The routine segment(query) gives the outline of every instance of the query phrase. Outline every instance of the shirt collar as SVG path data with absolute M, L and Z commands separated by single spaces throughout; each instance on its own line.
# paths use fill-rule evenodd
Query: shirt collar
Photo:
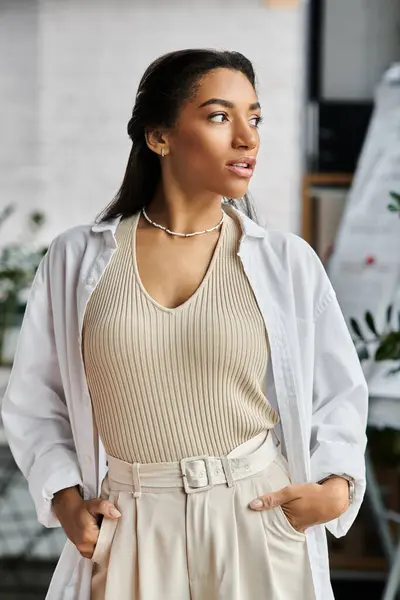
M 229 204 L 224 204 L 223 207 L 226 213 L 230 214 L 233 218 L 236 216 L 239 221 L 242 228 L 243 234 L 250 237 L 262 238 L 266 236 L 267 232 L 265 228 L 255 222 L 251 219 L 244 213 L 233 206 Z
M 236 216 L 239 221 L 245 236 L 260 238 L 266 237 L 266 230 L 247 216 L 247 215 L 240 211 L 235 207 L 229 204 L 223 204 L 222 207 L 224 211 L 232 217 Z M 92 227 L 92 232 L 97 233 L 101 233 L 107 231 L 111 231 L 113 235 L 114 235 L 122 216 L 119 216 L 100 223 L 95 223 Z
M 121 216 L 119 216 L 99 223 L 95 223 L 92 227 L 92 232 L 97 233 L 101 233 L 106 231 L 110 231 L 114 234 L 116 230 L 119 223 L 121 219 Z

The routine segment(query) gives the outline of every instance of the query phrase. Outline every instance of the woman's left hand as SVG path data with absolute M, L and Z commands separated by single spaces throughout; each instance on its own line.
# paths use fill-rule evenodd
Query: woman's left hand
M 249 506 L 254 510 L 267 510 L 281 506 L 289 522 L 297 531 L 304 533 L 307 528 L 311 526 L 328 522 L 341 516 L 349 506 L 349 488 L 347 480 L 339 476 L 330 478 L 322 484 L 315 483 L 290 485 L 278 491 L 264 495 L 252 501 Z

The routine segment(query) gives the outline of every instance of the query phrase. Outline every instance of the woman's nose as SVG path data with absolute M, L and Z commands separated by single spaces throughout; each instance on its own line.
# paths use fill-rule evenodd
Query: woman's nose
M 258 142 L 258 133 L 256 129 L 252 126 L 246 124 L 236 129 L 233 141 L 233 146 L 236 148 L 244 148 L 249 150 L 253 150 L 257 146 Z

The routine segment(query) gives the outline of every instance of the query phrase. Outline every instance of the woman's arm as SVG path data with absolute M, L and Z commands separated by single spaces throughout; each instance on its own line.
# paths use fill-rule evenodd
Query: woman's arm
M 302 531 L 315 524 L 324 524 L 335 537 L 345 536 L 357 515 L 365 492 L 365 462 L 366 432 L 368 401 L 368 389 L 355 348 L 332 286 L 320 259 L 308 243 L 292 234 L 285 238 L 289 240 L 288 261 L 300 317 L 314 324 L 314 346 L 301 351 L 313 352 L 313 367 L 306 377 L 312 377 L 311 422 L 310 448 L 311 483 L 291 485 L 272 493 L 262 496 L 256 504 L 250 503 L 250 507 L 259 510 L 270 509 L 280 505 L 293 526 Z M 349 484 L 341 475 L 354 479 L 354 498 L 349 507 Z M 338 475 L 319 485 L 323 480 L 332 475 Z
M 315 343 L 314 382 L 310 452 L 312 483 L 291 485 L 277 491 L 263 495 L 250 503 L 249 508 L 256 510 L 267 510 L 281 506 L 286 516 L 293 527 L 301 532 L 316 524 L 324 524 L 336 538 L 346 534 L 358 513 L 365 491 L 365 476 L 364 455 L 366 443 L 365 433 L 367 416 L 368 393 L 366 384 L 358 358 L 346 324 L 332 288 L 330 289 L 315 320 Z M 354 498 L 349 507 L 349 486 L 342 474 L 354 479 Z M 317 483 L 331 475 L 338 475 L 321 484 Z
M 61 489 L 82 485 L 81 475 L 72 434 L 68 411 L 65 401 L 54 334 L 51 289 L 51 266 L 54 260 L 54 241 L 40 265 L 30 292 L 29 300 L 23 322 L 13 367 L 2 406 L 2 418 L 10 447 L 17 464 L 28 481 L 30 492 L 34 500 L 39 522 L 48 527 L 59 527 L 59 522 L 52 512 L 52 496 Z
M 328 299 L 315 321 L 315 347 L 312 428 L 310 448 L 312 480 L 317 482 L 332 474 L 337 475 L 346 474 L 355 480 L 355 490 L 353 503 L 344 514 L 326 525 L 330 532 L 337 537 L 345 535 L 356 517 L 365 494 L 365 463 L 364 456 L 366 444 L 366 432 L 368 401 L 368 389 L 352 339 L 332 288 L 328 293 Z

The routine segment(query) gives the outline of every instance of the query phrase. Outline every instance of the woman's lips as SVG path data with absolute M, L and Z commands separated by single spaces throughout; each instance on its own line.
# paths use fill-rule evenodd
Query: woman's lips
M 232 172 L 238 176 L 244 178 L 251 178 L 253 174 L 254 170 L 252 167 L 240 167 L 232 165 L 227 165 L 227 168 Z

